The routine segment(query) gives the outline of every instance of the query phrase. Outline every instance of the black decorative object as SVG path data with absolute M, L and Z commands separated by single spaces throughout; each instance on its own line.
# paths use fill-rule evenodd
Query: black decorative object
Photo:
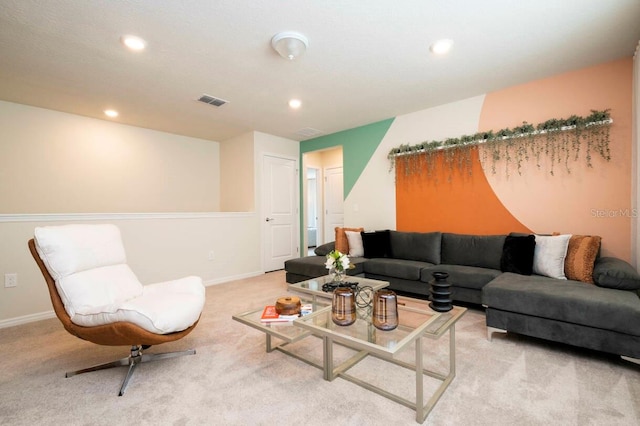
M 431 282 L 431 287 L 430 291 L 431 297 L 431 302 L 429 305 L 434 311 L 441 312 L 446 312 L 452 310 L 452 304 L 450 286 L 447 280 L 449 274 L 444 272 L 433 272 L 432 275 L 434 278 Z

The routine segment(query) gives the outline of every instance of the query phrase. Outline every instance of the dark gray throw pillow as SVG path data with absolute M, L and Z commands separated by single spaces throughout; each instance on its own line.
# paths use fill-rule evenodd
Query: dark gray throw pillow
M 506 272 L 511 272 L 523 275 L 531 275 L 533 268 L 533 262 L 535 247 L 535 235 L 518 236 L 509 235 L 505 237 L 500 265 L 501 271 Z
M 640 290 L 640 276 L 630 264 L 620 259 L 613 257 L 603 257 L 596 260 L 594 267 L 593 276 L 594 281 L 597 286 L 625 290 Z
M 335 241 L 331 241 L 333 242 L 326 243 L 315 248 L 314 253 L 318 256 L 325 256 L 335 249 Z
M 383 230 L 385 231 L 365 232 L 361 232 L 362 242 L 363 240 L 364 256 L 366 258 L 378 258 L 389 257 L 390 253 L 390 230 Z

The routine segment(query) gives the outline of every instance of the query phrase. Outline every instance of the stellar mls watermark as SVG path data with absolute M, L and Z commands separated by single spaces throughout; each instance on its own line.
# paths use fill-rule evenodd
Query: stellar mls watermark
M 638 209 L 632 208 L 608 209 L 598 209 L 592 208 L 590 211 L 592 217 L 597 218 L 638 218 L 640 212 Z

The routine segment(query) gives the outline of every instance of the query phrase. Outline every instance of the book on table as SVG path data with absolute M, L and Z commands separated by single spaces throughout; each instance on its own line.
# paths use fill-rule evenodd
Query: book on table
M 295 315 L 282 315 L 278 314 L 274 305 L 269 305 L 264 308 L 262 313 L 260 321 L 268 323 L 273 322 L 288 322 L 292 321 L 297 318 L 309 314 L 312 310 L 311 305 L 303 305 L 301 311 L 301 315 L 293 314 Z

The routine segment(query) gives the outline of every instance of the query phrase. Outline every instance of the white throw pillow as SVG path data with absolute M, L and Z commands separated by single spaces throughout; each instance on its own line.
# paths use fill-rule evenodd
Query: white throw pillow
M 554 236 L 547 236 L 535 235 L 535 246 L 533 264 L 533 271 L 535 274 L 542 275 L 554 278 L 566 280 L 567 279 L 564 272 L 564 263 L 571 234 L 565 234 Z
M 364 256 L 364 250 L 362 238 L 360 232 L 345 231 L 347 238 L 349 246 L 349 251 L 348 255 L 352 257 L 360 257 Z

